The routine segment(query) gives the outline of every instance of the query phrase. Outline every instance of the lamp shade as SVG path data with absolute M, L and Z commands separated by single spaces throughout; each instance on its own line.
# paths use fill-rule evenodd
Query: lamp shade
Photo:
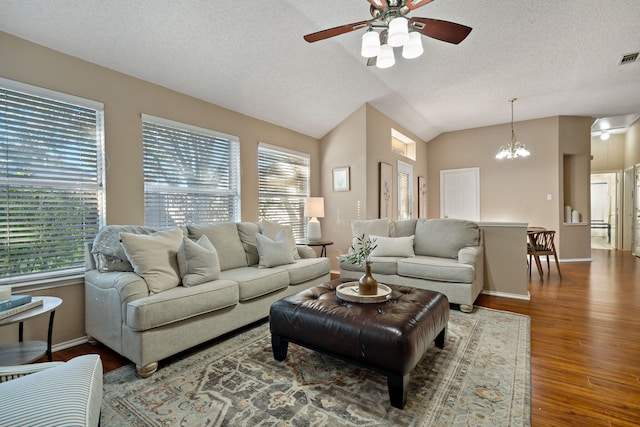
M 377 56 L 380 52 L 380 41 L 379 34 L 374 31 L 368 31 L 363 34 L 362 38 L 362 42 L 361 55 L 366 58 L 371 58 Z
M 305 202 L 304 217 L 324 217 L 324 197 L 307 197 Z
M 395 63 L 395 59 L 393 49 L 390 45 L 386 44 L 381 46 L 381 52 L 377 57 L 376 66 L 382 69 L 392 67 Z
M 421 34 L 417 32 L 410 32 L 409 35 L 409 39 L 407 43 L 403 47 L 402 56 L 407 59 L 413 59 L 418 57 L 422 55 L 423 51 L 422 41 Z
M 403 17 L 396 17 L 389 22 L 388 40 L 387 41 L 390 46 L 395 47 L 402 46 L 409 41 L 408 22 L 407 18 Z

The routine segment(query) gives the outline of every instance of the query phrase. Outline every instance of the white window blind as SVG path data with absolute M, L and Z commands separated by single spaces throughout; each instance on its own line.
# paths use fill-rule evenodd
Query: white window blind
M 103 162 L 103 108 L 102 104 L 7 80 L 0 78 L 0 252 L 0 283 L 18 283 L 81 273 L 84 266 L 84 243 L 92 241 L 102 223 L 104 211 Z
M 259 213 L 261 218 L 272 220 L 284 225 L 291 225 L 295 238 L 300 239 L 305 237 L 306 224 L 304 216 L 305 198 L 309 196 L 310 161 L 308 155 L 260 143 L 258 150 L 259 196 Z
M 145 225 L 152 227 L 166 227 L 192 223 L 203 223 L 217 221 L 240 221 L 240 159 L 238 138 L 209 130 L 143 114 L 144 181 L 145 185 Z

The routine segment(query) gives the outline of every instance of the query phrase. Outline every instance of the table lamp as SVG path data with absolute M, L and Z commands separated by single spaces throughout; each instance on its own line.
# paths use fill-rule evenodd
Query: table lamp
M 305 203 L 304 216 L 312 218 L 308 221 L 307 230 L 307 239 L 310 241 L 317 241 L 321 240 L 321 226 L 317 218 L 320 217 L 324 217 L 324 199 L 321 197 L 306 197 Z

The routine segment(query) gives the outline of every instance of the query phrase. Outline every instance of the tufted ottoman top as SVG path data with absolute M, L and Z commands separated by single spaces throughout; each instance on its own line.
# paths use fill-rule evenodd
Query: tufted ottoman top
M 338 279 L 306 290 L 275 302 L 271 307 L 270 318 L 271 333 L 301 345 L 350 359 L 378 369 L 400 375 L 406 375 L 411 371 L 440 332 L 445 329 L 449 318 L 449 306 L 447 298 L 441 293 L 404 286 L 389 285 L 392 290 L 391 297 L 384 303 L 353 303 L 341 300 L 336 296 L 335 287 L 349 280 Z

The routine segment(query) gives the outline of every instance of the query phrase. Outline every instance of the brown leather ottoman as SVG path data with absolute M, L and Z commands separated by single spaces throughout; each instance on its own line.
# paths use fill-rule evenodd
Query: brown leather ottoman
M 389 285 L 392 290 L 391 298 L 381 303 L 353 303 L 341 300 L 336 296 L 335 287 L 348 280 L 338 279 L 306 290 L 273 303 L 270 310 L 270 327 L 274 359 L 281 361 L 286 358 L 289 342 L 341 358 L 386 374 L 391 405 L 402 409 L 406 401 L 410 373 L 433 341 L 440 348 L 444 347 L 447 325 L 449 317 L 449 305 L 446 296 L 441 293 L 402 286 Z

